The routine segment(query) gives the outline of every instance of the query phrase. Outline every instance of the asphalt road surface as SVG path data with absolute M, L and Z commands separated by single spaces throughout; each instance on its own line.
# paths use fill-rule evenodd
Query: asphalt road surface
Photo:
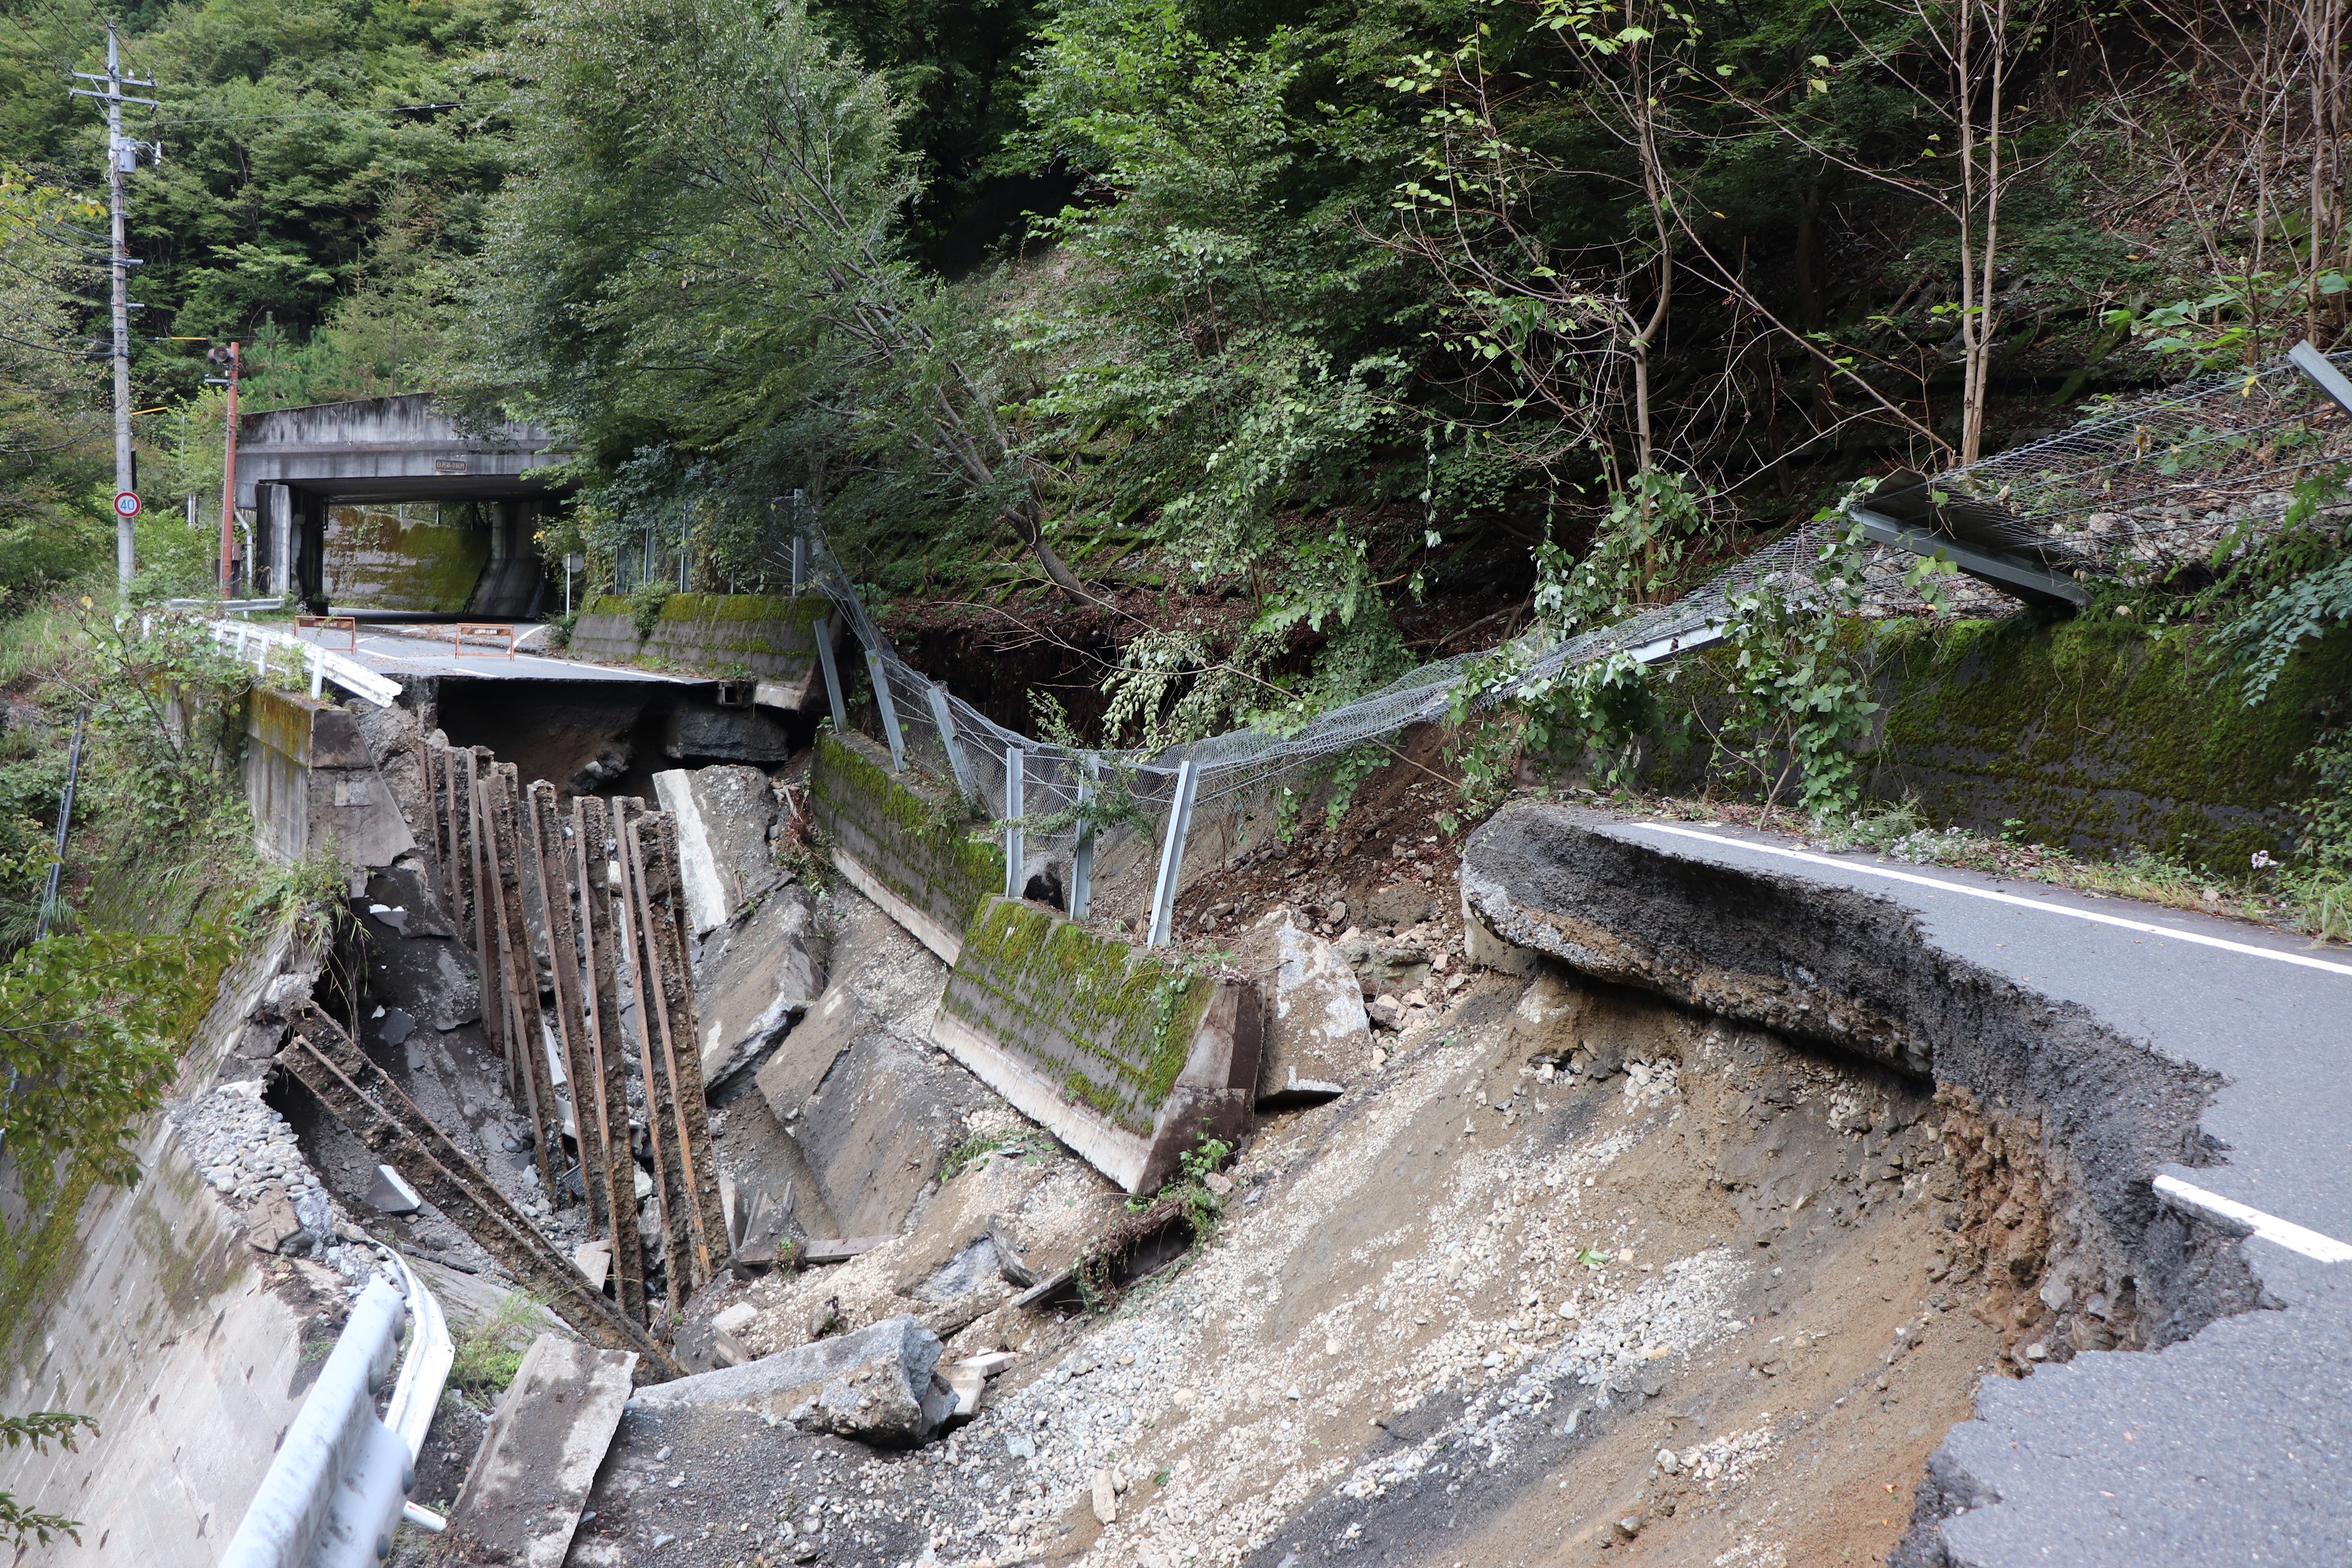
M 2155 1050 L 2218 1072 L 2225 1081 L 2201 1124 L 2227 1148 L 2222 1164 L 2159 1171 L 2157 1185 L 2171 1204 L 2252 1227 L 2242 1248 L 2275 1308 L 2223 1319 L 2188 1340 L 2155 1352 L 2086 1352 L 2020 1381 L 1989 1377 L 1978 1394 L 1979 1419 L 1954 1428 L 1939 1455 L 2000 1499 L 1947 1521 L 1942 1538 L 1953 1562 L 1971 1568 L 2053 1563 L 2082 1568 L 2271 1564 L 2352 1566 L 2352 953 L 2229 921 L 1869 855 L 1821 856 L 1771 837 L 1721 826 L 1620 820 L 1590 826 L 1668 855 L 1790 876 L 1881 895 L 1915 912 L 1929 942 L 2054 1000 L 2076 1002 Z

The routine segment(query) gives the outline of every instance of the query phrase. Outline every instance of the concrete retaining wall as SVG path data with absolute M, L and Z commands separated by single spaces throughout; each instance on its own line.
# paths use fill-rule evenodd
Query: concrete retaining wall
M 362 733 L 358 715 L 347 710 L 294 694 L 257 688 L 247 695 L 245 717 L 247 745 L 241 770 L 261 852 L 288 864 L 331 848 L 343 862 L 356 868 L 384 868 L 416 847 L 387 782 L 383 778 Z
M 1156 954 L 1081 926 L 1044 906 L 1004 899 L 1002 847 L 971 838 L 972 825 L 943 801 L 949 792 L 912 773 L 894 776 L 864 736 L 821 734 L 809 781 L 814 815 L 845 877 L 953 967 L 934 1024 L 934 1040 L 992 1088 L 1130 1192 L 1157 1187 L 1203 1135 L 1233 1139 L 1247 1127 L 1261 1051 L 1261 1003 L 1255 985 L 1234 977 L 1194 974 Z
M 341 1300 L 303 1277 L 330 1271 L 285 1262 L 275 1279 L 157 1115 L 140 1140 L 141 1183 L 130 1191 L 100 1187 L 75 1202 L 54 1263 L 5 1331 L 0 1410 L 66 1410 L 95 1417 L 100 1429 L 72 1451 L 0 1450 L 0 1486 L 26 1506 L 81 1521 L 79 1542 L 59 1538 L 29 1560 L 54 1564 L 138 1563 L 141 1568 L 211 1568 L 235 1529 L 321 1362 L 305 1344 L 319 1310 L 341 1310 Z M 223 1057 L 268 984 L 295 960 L 282 937 L 234 969 L 187 1056 L 181 1092 L 206 1093 Z M 14 1205 L 14 1171 L 0 1170 L 0 1201 Z
M 822 698 L 813 631 L 814 621 L 832 614 L 830 601 L 816 594 L 795 597 L 677 594 L 667 599 L 649 635 L 639 637 L 630 599 L 602 595 L 585 605 L 573 629 L 568 651 L 579 658 L 754 680 L 761 704 L 797 710 Z
M 819 828 L 835 844 L 837 862 L 848 879 L 950 965 L 958 961 L 964 931 L 987 899 L 1002 893 L 1005 883 L 1002 844 L 971 839 L 971 824 L 945 804 L 949 793 L 943 787 L 926 794 L 917 774 L 891 775 L 880 749 L 858 734 L 822 733 L 808 780 L 813 814 Z
M 934 1021 L 934 1037 L 999 1093 L 1131 1192 L 1159 1185 L 1203 1135 L 1231 1139 L 1245 1129 L 1255 1095 L 1261 1041 L 1260 1001 L 1253 984 L 1192 974 L 1145 951 L 1097 934 L 1043 907 L 1000 898 L 989 900 L 969 930 Z
M 1869 795 L 1889 804 L 1916 795 L 1926 820 L 2103 854 L 2158 846 L 2189 861 L 2242 872 L 2258 848 L 2283 858 L 2293 847 L 2296 803 L 2311 790 L 2311 776 L 2296 762 L 2326 728 L 2345 721 L 2344 693 L 2352 690 L 2352 633 L 2305 645 L 2260 708 L 2243 704 L 2239 679 L 2212 651 L 2210 629 L 2079 621 L 2036 626 L 2013 622 L 1893 623 L 1853 628 L 1849 647 L 1872 671 L 1879 721 L 1864 755 Z M 1706 713 L 1720 709 L 1722 649 L 1693 657 L 1679 690 Z M 1662 785 L 1696 788 L 1707 751 L 1696 746 L 1654 775 Z

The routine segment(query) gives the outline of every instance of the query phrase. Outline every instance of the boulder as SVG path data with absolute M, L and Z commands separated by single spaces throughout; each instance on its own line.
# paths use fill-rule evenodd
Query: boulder
M 790 1032 L 824 989 L 823 944 L 806 893 L 795 884 L 771 892 L 743 921 L 707 942 L 696 972 L 698 1016 L 704 1034 L 699 1047 L 705 1089 L 716 1089 L 724 1080 L 756 1062 Z
M 783 874 L 775 864 L 769 837 L 780 807 L 766 775 L 754 766 L 725 765 L 691 770 L 668 770 L 653 775 L 659 806 L 676 818 L 678 832 L 680 872 L 695 934 L 703 936 L 731 921 L 746 904 L 782 881 Z
M 828 1433 L 882 1447 L 908 1447 L 930 1440 L 960 1403 L 956 1392 L 936 1376 L 942 1343 L 911 1315 L 903 1315 L 738 1365 L 645 1387 L 635 1397 L 649 1408 L 688 1406 L 778 1416 L 808 1431 Z
M 1268 1002 L 1256 1099 L 1259 1109 L 1311 1102 L 1334 1097 L 1360 1077 L 1370 1061 L 1370 1027 L 1359 977 L 1330 943 L 1286 921 L 1274 932 L 1272 971 L 1263 983 Z

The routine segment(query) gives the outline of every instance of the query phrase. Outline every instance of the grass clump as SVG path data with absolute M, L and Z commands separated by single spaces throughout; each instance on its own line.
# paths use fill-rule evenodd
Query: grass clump
M 454 1342 L 454 1357 L 447 1381 L 450 1390 L 488 1398 L 501 1394 L 513 1379 L 530 1343 L 545 1325 L 546 1318 L 542 1304 L 527 1291 L 510 1291 L 490 1309 L 475 1319 Z

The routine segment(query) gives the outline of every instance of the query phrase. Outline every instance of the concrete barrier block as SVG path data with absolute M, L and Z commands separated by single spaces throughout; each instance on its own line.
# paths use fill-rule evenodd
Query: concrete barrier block
M 1246 1128 L 1255 1092 L 1262 1040 L 1261 1004 L 1255 986 L 1243 980 L 1191 973 L 1155 953 L 1094 932 L 1043 907 L 998 898 L 990 899 L 968 932 L 934 1021 L 934 1039 L 984 1082 L 1131 1193 L 1154 1188 L 1175 1170 L 1178 1158 L 1205 1136 L 1233 1139 Z
M 860 735 L 819 734 L 809 781 L 811 809 L 818 826 L 835 845 L 835 860 L 848 879 L 950 965 L 958 960 L 963 931 L 985 900 L 1001 892 L 1004 883 L 1003 847 L 993 840 L 974 840 L 971 823 L 944 795 L 924 793 L 914 773 L 893 775 L 873 744 Z

